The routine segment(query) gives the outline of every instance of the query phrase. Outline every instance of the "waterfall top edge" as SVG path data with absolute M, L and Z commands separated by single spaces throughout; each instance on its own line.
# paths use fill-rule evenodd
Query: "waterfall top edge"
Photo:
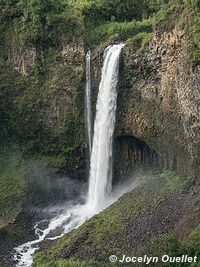
M 105 47 L 104 50 L 108 49 L 115 46 L 121 46 L 122 48 L 127 44 L 125 43 L 118 43 L 114 44 L 111 44 Z M 91 50 L 89 49 L 86 54 L 86 58 L 87 57 L 91 55 Z

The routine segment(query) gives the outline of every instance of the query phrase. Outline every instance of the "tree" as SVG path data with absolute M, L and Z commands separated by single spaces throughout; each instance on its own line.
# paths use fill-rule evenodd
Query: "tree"
M 24 35 L 25 39 L 33 42 L 38 45 L 48 45 L 49 42 L 54 43 L 53 32 L 56 36 L 59 30 L 59 24 L 62 23 L 65 18 L 65 12 L 67 9 L 67 5 L 65 1 L 59 0 L 20 0 L 19 7 L 23 14 L 20 21 L 21 30 Z

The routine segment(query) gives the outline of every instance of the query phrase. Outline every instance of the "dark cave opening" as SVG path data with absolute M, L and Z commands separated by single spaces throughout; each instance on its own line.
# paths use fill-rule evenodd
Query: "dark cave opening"
M 119 136 L 114 139 L 114 149 L 113 168 L 113 172 L 114 182 L 121 181 L 127 178 L 132 172 L 140 170 L 163 168 L 164 166 L 163 160 L 160 156 L 156 151 L 149 147 L 147 143 L 131 135 L 125 136 Z

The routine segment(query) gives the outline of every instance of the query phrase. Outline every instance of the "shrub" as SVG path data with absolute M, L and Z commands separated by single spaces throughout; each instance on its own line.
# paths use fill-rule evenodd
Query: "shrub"
M 139 33 L 132 38 L 129 38 L 128 40 L 128 44 L 135 50 L 141 49 L 141 50 L 145 48 L 145 47 L 149 42 L 151 39 L 153 35 L 153 32 L 141 32 Z

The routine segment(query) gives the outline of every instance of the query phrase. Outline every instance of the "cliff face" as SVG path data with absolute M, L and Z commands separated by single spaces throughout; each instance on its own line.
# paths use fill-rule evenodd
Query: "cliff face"
M 45 115 L 42 119 L 48 128 L 55 132 L 58 130 L 63 114 L 68 113 L 73 113 L 77 108 L 75 99 L 81 82 L 85 62 L 84 61 L 84 43 L 82 39 L 76 40 L 63 40 L 59 47 L 56 49 L 50 49 L 46 51 L 39 51 L 36 47 L 24 45 L 18 38 L 13 38 L 5 43 L 4 53 L 2 56 L 4 63 L 8 65 L 12 70 L 17 72 L 23 76 L 27 76 L 28 80 L 32 78 L 32 73 L 36 67 L 40 67 L 41 59 L 46 65 L 44 67 L 48 76 L 43 78 L 47 78 L 43 84 L 44 88 L 37 88 L 39 89 L 43 89 L 48 108 Z M 41 57 L 45 57 L 42 60 Z M 29 82 L 31 85 L 31 80 Z M 45 111 L 45 106 L 43 108 Z M 40 54 L 44 53 L 44 55 Z
M 200 95 L 199 91 L 200 71 L 199 66 L 193 67 L 188 54 L 188 42 L 186 33 L 182 30 L 175 28 L 167 32 L 157 32 L 147 46 L 142 50 L 136 50 L 129 42 L 124 46 L 120 72 L 117 117 L 115 139 L 116 164 L 125 170 L 116 170 L 116 176 L 126 176 L 128 170 L 132 169 L 135 163 L 148 163 L 176 170 L 181 174 L 197 177 L 199 172 L 199 153 L 200 149 L 199 138 L 200 125 L 199 120 L 199 109 Z M 84 96 L 84 73 L 85 55 L 83 38 L 71 40 L 63 40 L 57 49 L 48 49 L 41 58 L 41 52 L 34 47 L 25 47 L 14 39 L 8 44 L 2 57 L 6 65 L 9 65 L 13 72 L 19 73 L 24 85 L 18 90 L 17 95 L 9 94 L 9 102 L 14 105 L 13 112 L 16 121 L 22 118 L 19 128 L 23 128 L 22 136 L 27 132 L 27 139 L 34 141 L 34 148 L 46 155 L 59 155 L 58 166 L 72 168 L 72 173 L 84 168 Z M 104 47 L 99 47 L 93 52 L 92 65 L 92 91 L 93 119 L 94 119 L 98 89 L 101 73 Z M 42 62 L 45 66 L 45 71 L 37 82 L 38 76 L 34 74 Z M 7 94 L 5 89 L 2 100 Z
M 175 29 L 168 32 L 156 33 L 143 51 L 136 51 L 128 42 L 123 49 L 118 89 L 118 104 L 117 109 L 114 154 L 114 179 L 122 179 L 138 166 L 149 166 L 164 167 L 174 170 L 180 174 L 197 178 L 199 174 L 199 135 L 200 131 L 199 116 L 199 106 L 200 94 L 199 90 L 200 70 L 198 66 L 193 67 L 187 52 L 188 41 L 186 34 L 182 31 Z M 118 256 L 122 254 L 131 255 L 134 247 L 134 255 L 147 255 L 153 251 L 157 255 L 161 253 L 168 253 L 165 248 L 170 248 L 169 256 L 175 247 L 179 249 L 174 253 L 179 254 L 184 243 L 184 254 L 187 249 L 187 243 L 194 248 L 197 254 L 199 244 L 191 243 L 191 237 L 199 241 L 199 202 L 198 198 L 199 186 L 191 183 L 189 179 L 177 176 L 172 172 L 164 171 L 159 178 L 151 180 L 149 172 L 144 178 L 145 182 L 127 194 L 125 194 L 116 202 L 77 229 L 66 235 L 59 240 L 41 248 L 43 252 L 35 257 L 35 265 L 40 262 L 44 263 L 51 262 L 58 263 L 62 261 L 68 264 L 68 260 L 86 261 L 93 260 L 100 262 L 99 266 L 106 262 L 110 254 L 114 254 Z M 104 47 L 100 47 L 93 52 L 92 63 L 92 100 L 93 118 L 95 114 L 95 106 L 101 74 Z M 132 175 L 132 179 L 141 177 Z
M 200 148 L 199 138 L 200 128 L 200 124 L 199 120 L 200 116 L 199 108 L 200 98 L 200 91 L 199 87 L 200 79 L 200 67 L 193 68 L 188 56 L 187 49 L 187 38 L 183 31 L 175 29 L 169 32 L 159 33 L 155 34 L 150 43 L 143 53 L 134 53 L 129 45 L 124 48 L 123 63 L 123 76 L 120 81 L 117 121 L 118 119 L 116 135 L 121 136 L 132 135 L 145 142 L 156 151 L 163 161 L 166 167 L 177 170 L 180 174 L 198 177 L 199 171 L 199 164 L 198 160 Z
M 188 54 L 188 43 L 187 34 L 182 29 L 174 28 L 168 31 L 156 32 L 148 45 L 143 50 L 136 50 L 128 41 L 123 50 L 119 82 L 117 118 L 115 137 L 115 151 L 121 151 L 115 159 L 116 165 L 120 165 L 124 170 L 133 168 L 135 163 L 145 163 L 147 158 L 151 158 L 148 163 L 177 170 L 181 174 L 197 177 L 199 170 L 199 153 L 200 149 L 199 138 L 200 125 L 199 120 L 199 104 L 200 100 L 199 91 L 200 71 L 199 66 L 193 67 Z M 24 132 L 28 139 L 34 142 L 33 148 L 47 155 L 59 155 L 59 166 L 72 168 L 75 173 L 77 169 L 84 168 L 84 148 L 85 144 L 84 137 L 84 69 L 85 61 L 84 40 L 80 38 L 67 40 L 63 39 L 59 47 L 55 49 L 51 48 L 45 51 L 40 51 L 35 47 L 28 47 L 21 44 L 16 37 L 7 44 L 2 57 L 6 65 L 10 66 L 13 72 L 19 73 L 20 80 L 24 83 L 16 95 L 9 94 L 9 102 L 14 105 L 12 112 L 16 121 L 22 118 L 19 128 L 23 128 L 22 136 L 18 139 L 24 139 Z M 96 49 L 92 54 L 92 106 L 94 119 L 98 89 L 101 73 L 104 46 Z M 38 68 L 43 63 L 43 73 L 37 74 Z M 120 176 L 124 171 L 116 169 L 116 176 Z M 2 97 L 6 97 L 7 90 Z M 127 163 L 125 169 L 123 162 Z
M 59 46 L 47 49 L 42 51 L 37 47 L 25 45 L 13 34 L 12 38 L 6 40 L 5 43 L 1 43 L 2 48 L 0 54 L 0 123 L 1 127 L 0 140 L 0 228 L 8 223 L 13 221 L 21 211 L 24 205 L 46 203 L 50 203 L 59 196 L 64 199 L 67 197 L 67 193 L 59 189 L 59 182 L 63 176 L 83 180 L 86 175 L 84 125 L 84 69 L 85 59 L 84 42 L 82 38 L 71 40 L 63 39 Z M 48 186 L 48 181 L 51 185 L 48 193 L 45 191 Z M 42 188 L 43 183 L 47 187 Z
M 78 169 L 83 169 L 84 161 L 84 78 L 84 69 L 85 59 L 84 42 L 82 38 L 68 39 L 63 38 L 59 46 L 41 50 L 40 48 L 26 45 L 20 42 L 19 38 L 13 36 L 12 39 L 7 40 L 4 44 L 0 59 L 1 65 L 3 68 L 0 79 L 3 81 L 1 91 L 1 107 L 0 111 L 6 119 L 2 122 L 2 128 L 6 134 L 1 138 L 1 142 L 5 145 L 8 140 L 11 143 L 18 143 L 20 147 L 25 148 L 25 154 L 34 153 L 41 154 L 48 157 L 53 165 L 60 167 L 67 168 L 76 173 Z
M 114 165 L 121 166 L 116 168 L 116 174 L 123 176 L 124 168 L 118 171 L 117 169 L 122 168 L 123 161 L 130 171 L 136 162 L 145 163 L 147 157 L 150 164 L 168 168 L 178 171 L 180 174 L 195 177 L 199 175 L 199 158 L 200 144 L 199 140 L 200 126 L 199 118 L 200 118 L 199 106 L 200 100 L 200 92 L 199 88 L 200 78 L 200 70 L 199 66 L 193 67 L 188 55 L 187 49 L 188 45 L 187 36 L 184 31 L 175 28 L 167 32 L 159 32 L 155 33 L 151 41 L 145 49 L 137 51 L 129 44 L 126 45 L 123 51 L 122 61 L 119 82 L 119 86 L 116 129 L 115 136 L 115 148 L 117 152 L 120 148 L 121 155 L 117 154 Z M 98 49 L 93 58 L 93 79 L 94 103 L 96 100 L 96 95 L 97 87 L 100 77 L 98 70 L 102 64 L 101 58 L 103 49 Z

